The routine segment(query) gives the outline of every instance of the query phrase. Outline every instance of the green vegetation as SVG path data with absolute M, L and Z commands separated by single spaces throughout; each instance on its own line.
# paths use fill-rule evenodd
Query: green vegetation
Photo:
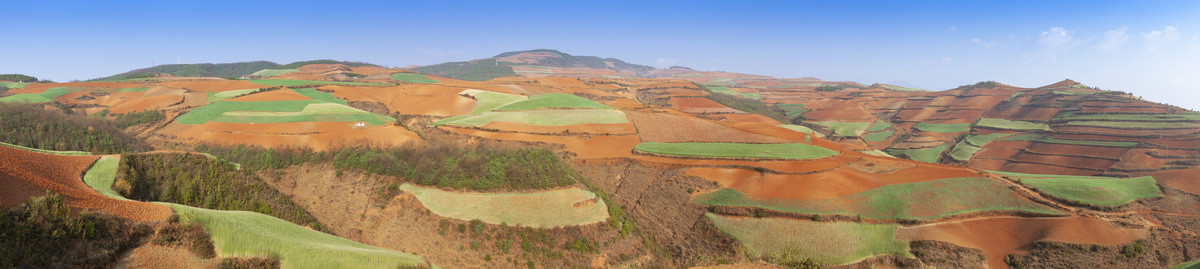
M 795 125 L 786 124 L 782 125 L 777 126 L 782 127 L 791 130 L 804 133 L 814 134 L 819 137 L 823 137 L 824 135 L 810 128 L 803 126 L 799 125 Z
M 879 84 L 879 86 L 886 89 L 895 91 L 916 92 L 928 92 L 928 90 L 913 88 L 911 88 L 900 86 L 891 85 Z
M 798 117 L 806 113 L 808 109 L 802 104 L 777 104 L 776 106 L 785 111 L 785 116 L 790 119 Z
M 297 122 L 364 122 L 370 125 L 380 125 L 395 121 L 395 119 L 387 116 L 378 115 L 350 107 L 345 105 L 346 101 L 338 99 L 331 94 L 309 88 L 291 90 L 314 99 L 308 100 L 276 101 L 242 102 L 220 101 L 201 107 L 193 109 L 175 119 L 180 124 L 202 124 L 209 121 L 237 123 L 274 123 Z
M 715 92 L 708 87 L 700 87 L 713 94 L 706 95 L 705 98 L 712 100 L 718 103 L 734 109 L 749 113 L 762 115 L 783 123 L 788 123 L 789 119 L 786 115 L 786 111 L 780 108 L 762 103 L 761 101 L 744 97 L 739 94 L 724 94 Z
M 165 119 L 165 115 L 158 111 L 154 110 L 147 110 L 139 112 L 133 112 L 117 115 L 113 121 L 116 126 L 123 129 L 132 126 L 157 122 Z
M 379 67 L 377 65 L 368 63 L 360 62 L 341 61 L 325 59 L 315 60 L 293 62 L 288 64 L 275 67 L 272 69 L 295 69 L 306 65 L 313 64 L 340 64 L 345 65 L 350 67 L 373 66 Z
M 724 86 L 720 86 L 710 85 L 706 84 L 705 87 L 709 92 L 720 94 L 732 95 L 736 96 L 740 96 L 740 93 L 733 90 L 729 88 Z
M 237 78 L 249 75 L 257 71 L 270 68 L 277 68 L 278 64 L 266 61 L 256 61 L 254 62 L 244 62 L 217 64 L 206 63 L 204 64 L 183 64 L 161 65 L 148 68 L 139 69 L 94 80 L 101 80 L 110 81 L 152 77 L 156 74 L 170 74 L 175 76 L 188 77 L 208 77 Z
M 976 124 L 975 126 L 999 129 L 1025 131 L 1049 131 L 1050 129 L 1049 125 L 1043 123 L 1039 123 L 993 118 L 981 118 Z
M 121 158 L 119 171 L 113 171 L 117 176 L 115 180 L 105 180 L 97 179 L 87 184 L 107 195 L 114 192 L 135 200 L 165 202 L 221 210 L 234 210 L 251 211 L 269 215 L 320 230 L 324 227 L 310 214 L 276 189 L 265 182 L 251 171 L 244 170 L 238 171 L 231 163 L 196 154 L 137 154 L 126 155 Z
M 693 201 L 700 204 L 711 205 L 764 208 L 777 211 L 819 215 L 835 214 L 875 219 L 927 220 L 943 218 L 961 214 L 992 211 L 1018 211 L 1050 215 L 1062 215 L 1062 213 L 1052 208 L 1023 198 L 1000 182 L 987 178 L 946 178 L 942 179 L 912 183 L 892 184 L 837 198 L 814 200 L 797 200 L 759 197 L 750 197 L 732 189 L 723 189 L 696 197 Z
M 1001 86 L 1001 84 L 995 81 L 985 81 L 970 85 L 966 85 L 960 86 L 953 90 L 961 90 L 984 89 L 992 89 Z
M 54 98 L 80 90 L 72 87 L 53 87 L 55 88 L 50 88 L 39 94 L 17 94 L 0 98 L 0 102 L 19 103 L 41 103 L 52 102 Z
M 85 173 L 82 180 L 87 185 L 98 192 L 107 197 L 122 200 L 128 200 L 112 189 L 116 180 L 116 176 L 120 162 L 120 158 L 115 156 L 101 156 Z
M 912 149 L 899 149 L 893 148 L 885 149 L 884 152 L 894 156 L 929 163 L 938 163 L 942 153 L 949 148 L 945 145 L 941 145 L 939 146 L 930 148 Z
M 879 120 L 881 121 L 876 121 L 869 126 L 871 127 L 865 131 L 867 132 L 875 132 L 882 131 L 888 128 L 892 127 L 892 124 L 888 122 Z
M 1047 194 L 1062 199 L 1082 204 L 1100 206 L 1119 206 L 1138 199 L 1155 198 L 1163 196 L 1154 178 L 1149 176 L 1133 178 L 1120 178 L 1085 176 L 1069 176 L 1014 173 L 991 171 L 995 173 L 1019 178 L 1020 182 Z
M 964 141 L 965 141 L 973 145 L 982 147 L 996 139 L 1018 134 L 1016 133 L 990 133 L 992 134 L 980 135 L 971 135 L 967 137 Z
M 834 136 L 849 137 L 858 137 L 872 122 L 851 122 L 829 121 L 825 121 L 823 122 L 810 122 L 808 123 L 827 127 L 831 129 Z
M 78 151 L 60 151 L 46 150 L 34 148 L 27 147 L 1 142 L 0 141 L 0 146 L 5 146 L 18 149 L 40 153 L 47 154 L 67 156 L 81 156 L 94 155 L 90 152 Z
M 38 82 L 38 78 L 30 76 L 21 74 L 0 74 L 0 81 L 17 82 L 25 83 Z M 18 88 L 20 87 L 15 87 Z
M 391 75 L 391 79 L 398 81 L 404 82 L 417 83 L 437 83 L 440 82 L 427 76 L 423 74 L 417 73 L 395 73 Z
M 977 153 L 983 149 L 979 146 L 976 146 L 969 143 L 965 141 L 961 141 L 955 145 L 948 155 L 955 160 L 964 162 L 968 161 Z
M 864 140 L 871 142 L 881 142 L 892 136 L 894 134 L 894 130 L 887 130 L 887 131 L 871 133 L 862 136 Z
M 1195 261 L 1191 261 L 1180 264 L 1170 267 L 1170 269 L 1195 269 L 1200 268 L 1200 260 L 1193 260 Z
M 22 88 L 26 86 L 31 83 L 13 82 L 8 82 L 0 81 L 0 87 L 8 88 L 9 89 L 13 89 Z
M 1018 135 L 1002 139 L 1001 141 L 1030 141 L 1044 143 L 1062 144 L 1081 145 L 1093 146 L 1112 147 L 1133 147 L 1138 145 L 1138 142 L 1112 141 L 1075 140 L 1054 138 L 1046 135 L 1040 135 L 1027 134 L 1023 135 Z
M 1142 129 L 1193 129 L 1200 128 L 1200 124 L 1193 123 L 1173 122 L 1128 122 L 1106 121 L 1072 121 L 1065 124 L 1071 126 L 1083 126 L 1098 127 L 1119 128 Z
M 254 212 L 234 211 L 220 211 L 163 203 L 176 211 L 182 221 L 200 223 L 211 236 L 217 251 L 221 256 L 268 256 L 277 255 L 285 268 L 309 267 L 316 268 L 389 268 L 422 266 L 428 264 L 421 257 L 367 245 L 305 228 L 287 221 Z
M 398 188 L 414 195 L 427 209 L 440 216 L 464 220 L 478 220 L 492 224 L 504 224 L 540 228 L 547 228 L 582 225 L 606 221 L 608 217 L 607 206 L 603 201 L 599 201 L 594 193 L 579 189 L 567 189 L 525 193 L 469 193 L 449 192 L 433 188 L 425 188 L 405 183 Z M 585 205 L 576 208 L 577 202 Z
M 783 159 L 815 159 L 833 156 L 839 153 L 836 151 L 812 145 L 796 143 L 782 144 L 750 144 L 728 143 L 708 143 L 698 142 L 676 143 L 643 142 L 635 146 L 635 150 L 649 153 L 680 156 L 727 158 Z
M 149 89 L 144 87 L 140 87 L 138 88 L 131 88 L 119 89 L 114 92 L 120 93 L 129 92 L 143 92 L 148 90 Z
M 84 211 L 79 213 L 66 206 L 59 195 L 49 195 L 40 197 L 32 197 L 24 204 L 12 207 L 0 208 L 0 245 L 3 249 L 0 253 L 0 268 L 100 268 L 109 267 L 124 255 L 126 250 L 142 244 L 144 238 L 150 236 L 153 230 L 144 224 L 136 225 L 127 220 L 110 215 Z
M 927 123 L 922 122 L 914 125 L 914 128 L 918 130 L 927 132 L 948 133 L 954 133 L 965 132 L 969 130 L 971 125 L 970 123 L 953 124 L 949 124 Z
M 146 143 L 122 131 L 111 121 L 102 118 L 73 114 L 67 114 L 57 111 L 43 109 L 41 105 L 0 103 L 0 141 L 26 147 L 56 151 L 85 151 L 95 153 L 113 153 L 145 151 L 152 149 Z
M 485 81 L 500 77 L 513 76 L 517 76 L 510 63 L 504 62 L 500 62 L 493 58 L 474 61 L 458 62 L 449 62 L 435 65 L 423 66 L 411 69 L 411 70 L 427 74 L 443 77 L 472 81 Z
M 1097 93 L 1095 92 L 1087 92 L 1067 91 L 1053 91 L 1053 94 L 1060 95 L 1091 95 Z
M 247 81 L 258 84 L 268 86 L 290 86 L 313 85 L 326 84 L 349 85 L 390 85 L 388 84 L 371 83 L 353 82 L 323 81 L 303 80 L 285 79 L 252 79 Z
M 265 69 L 258 71 L 251 74 L 248 76 L 270 77 L 283 74 L 295 72 L 300 71 L 297 69 Z
M 559 93 L 545 94 L 530 96 L 527 100 L 519 101 L 493 109 L 497 111 L 518 110 L 552 109 L 557 108 L 586 108 L 609 109 L 612 107 L 595 102 L 575 95 Z
M 486 91 L 474 90 L 465 90 L 459 94 L 470 96 L 476 100 L 476 105 L 472 113 L 475 114 L 479 114 L 490 111 L 503 106 L 528 99 L 529 97 L 525 96 Z
M 1072 112 L 1064 112 L 1055 116 L 1054 120 L 1065 120 L 1070 121 L 1089 120 L 1112 121 L 1136 121 L 1159 122 L 1197 121 L 1200 121 L 1200 114 L 1191 113 L 1185 114 L 1080 114 Z
M 741 218 L 727 217 L 707 212 L 705 216 L 713 222 L 719 229 L 735 238 L 745 247 L 749 255 L 773 256 L 777 263 L 790 263 L 798 259 L 810 259 L 824 264 L 837 265 L 845 264 L 884 254 L 891 254 L 903 257 L 913 257 L 909 250 L 908 242 L 895 239 L 894 230 L 900 225 L 894 224 L 874 224 L 839 222 L 816 222 L 777 218 Z M 797 256 L 790 260 L 788 256 Z
M 234 90 L 219 92 L 207 92 L 207 97 L 206 99 L 209 104 L 233 98 L 244 95 L 251 94 L 262 89 L 243 89 L 241 90 Z
M 436 122 L 435 125 L 447 124 L 448 125 L 481 126 L 494 121 L 520 123 L 534 125 L 554 126 L 584 124 L 615 124 L 629 122 L 623 113 L 617 110 L 597 109 L 574 109 L 572 110 L 543 110 L 521 111 L 489 112 L 475 116 L 457 117 L 449 118 Z

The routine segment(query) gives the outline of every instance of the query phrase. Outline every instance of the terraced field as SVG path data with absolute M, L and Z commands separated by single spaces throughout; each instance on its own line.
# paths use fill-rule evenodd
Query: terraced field
M 27 103 L 41 103 L 52 102 L 54 98 L 80 90 L 72 87 L 53 87 L 55 88 L 50 88 L 39 94 L 30 94 L 26 93 L 13 95 L 0 98 L 0 102 Z
M 995 211 L 1017 211 L 1045 215 L 1060 215 L 1064 213 L 1038 203 L 1022 198 L 1003 184 L 988 178 L 948 178 L 922 182 L 888 185 L 838 198 L 815 200 L 802 200 L 750 197 L 732 189 L 724 189 L 698 196 L 693 201 L 701 204 L 712 205 L 761 208 L 784 212 L 819 215 L 836 215 L 856 216 L 873 219 L 932 220 L 962 214 Z
M 942 152 L 944 152 L 949 148 L 945 145 L 941 145 L 936 147 L 915 149 L 899 149 L 893 148 L 883 150 L 890 155 L 928 163 L 937 163 L 941 156 Z
M 900 225 L 890 224 L 874 224 L 835 222 L 816 222 L 776 218 L 749 218 L 727 217 L 706 212 L 705 216 L 715 224 L 717 228 L 735 238 L 745 247 L 748 254 L 772 256 L 785 255 L 793 255 L 797 258 L 809 258 L 824 264 L 837 265 L 850 263 L 879 255 L 888 254 L 912 258 L 907 241 L 896 240 L 893 231 Z
M 992 118 L 981 118 L 976 124 L 976 126 L 993 128 L 998 129 L 1025 131 L 1049 131 L 1051 127 L 1047 124 L 1022 121 L 1018 121 Z
M 283 79 L 252 79 L 247 81 L 266 86 L 289 86 L 312 85 L 332 84 L 341 85 L 390 85 L 388 84 L 373 83 L 351 82 L 325 81 L 305 80 Z
M 235 123 L 279 123 L 302 122 L 364 122 L 370 125 L 381 125 L 395 120 L 394 118 L 374 114 L 344 105 L 346 101 L 337 99 L 330 94 L 310 89 L 301 89 L 297 90 L 278 90 L 282 91 L 292 91 L 313 98 L 309 100 L 243 102 L 233 101 L 220 101 L 201 107 L 193 109 L 177 118 L 176 122 L 183 124 L 202 124 L 209 121 Z
M 207 92 L 207 98 L 206 100 L 209 104 L 221 101 L 257 91 L 259 89 L 245 89 L 241 90 L 234 90 L 218 92 Z
M 423 74 L 415 73 L 395 73 L 390 76 L 390 78 L 397 81 L 413 83 L 438 83 L 438 81 L 427 76 Z
M 857 137 L 871 125 L 871 122 L 850 122 L 828 121 L 822 122 L 809 122 L 809 123 L 830 128 L 835 136 L 848 137 Z
M 1058 144 L 1081 145 L 1107 147 L 1133 147 L 1138 145 L 1138 142 L 1111 141 L 1101 141 L 1083 140 L 1063 139 L 1055 138 L 1050 136 L 1026 134 L 1027 135 L 1017 135 L 1001 139 L 1001 141 L 1030 141 L 1044 143 Z
M 1119 206 L 1138 199 L 1155 198 L 1164 196 L 1153 177 L 1148 176 L 1133 178 L 1121 178 L 1082 176 L 1072 176 L 1029 174 L 993 171 L 991 172 L 1018 178 L 1021 182 L 1049 195 L 1062 199 L 1082 204 L 1102 206 Z
M 467 115 L 448 118 L 437 122 L 436 125 L 481 126 L 491 122 L 508 122 L 534 125 L 553 126 L 587 124 L 608 124 L 629 123 L 623 112 L 615 110 L 599 109 L 574 109 L 572 110 L 543 110 L 521 111 L 502 111 L 488 112 L 477 115 Z
M 918 130 L 927 132 L 946 133 L 954 133 L 965 132 L 969 130 L 971 124 L 967 123 L 959 124 L 949 124 L 927 123 L 922 122 L 914 125 L 914 128 Z
M 541 109 L 611 109 L 611 107 L 574 95 L 558 93 L 544 94 L 531 96 L 527 99 L 511 103 L 494 109 L 496 111 L 534 110 Z
M 251 76 L 266 77 L 270 77 L 283 74 L 301 71 L 297 69 L 264 69 L 251 74 Z
M 646 142 L 636 145 L 634 150 L 656 154 L 690 157 L 727 158 L 772 159 L 794 159 L 798 160 L 830 157 L 839 154 L 836 151 L 812 145 L 796 143 L 780 144 L 755 144 L 695 142 L 685 143 L 667 143 Z
M 576 226 L 602 222 L 609 218 L 606 204 L 593 193 L 585 190 L 577 189 L 568 189 L 532 192 L 528 193 L 471 193 L 451 192 L 408 184 L 403 184 L 400 189 L 413 195 L 427 208 L 436 215 L 463 220 L 480 220 L 486 223 L 514 225 L 526 227 L 545 228 Z

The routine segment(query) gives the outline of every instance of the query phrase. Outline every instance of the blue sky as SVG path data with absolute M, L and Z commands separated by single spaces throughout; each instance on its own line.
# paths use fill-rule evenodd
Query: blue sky
M 506 51 L 551 48 L 574 54 L 619 58 L 631 62 L 663 67 L 681 65 L 701 70 L 717 70 L 785 77 L 812 77 L 863 82 L 903 82 L 937 91 L 989 79 L 1022 87 L 1036 87 L 1068 78 L 1105 89 L 1128 91 L 1151 100 L 1200 110 L 1200 1 L 936 1 L 652 1 L 480 1 L 462 2 L 418 1 L 129 1 L 110 3 L 95 1 L 4 1 L 6 15 L 0 18 L 6 37 L 0 45 L 7 52 L 0 62 L 0 73 L 21 73 L 60 81 L 95 78 L 158 64 L 268 60 L 281 63 L 322 58 L 371 62 L 388 66 L 422 65 L 489 57 Z

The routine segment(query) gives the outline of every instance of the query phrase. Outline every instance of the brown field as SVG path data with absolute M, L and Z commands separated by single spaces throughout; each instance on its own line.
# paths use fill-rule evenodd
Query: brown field
M 72 208 L 104 211 L 123 218 L 140 221 L 164 220 L 172 214 L 171 210 L 164 206 L 142 202 L 119 200 L 104 196 L 83 183 L 81 176 L 99 156 L 60 156 L 26 151 L 0 145 L 0 187 L 0 206 L 11 207 L 27 202 L 30 197 L 42 196 L 48 192 L 60 195 L 66 205 Z
M 632 111 L 624 111 L 637 128 L 638 134 L 644 142 L 720 142 L 743 143 L 785 143 L 789 141 L 783 139 L 746 132 L 701 119 L 682 115 L 676 115 L 665 113 L 651 113 Z
M 265 86 L 246 81 L 236 80 L 220 80 L 218 81 L 179 81 L 161 82 L 156 84 L 168 87 L 177 88 L 193 91 L 202 92 L 216 92 L 233 90 L 252 89 L 264 88 Z
M 240 102 L 278 101 L 307 100 L 312 99 L 291 90 L 284 89 L 279 90 L 275 90 L 257 93 L 225 100 L 225 101 Z
M 680 111 L 687 113 L 705 114 L 708 113 L 742 113 L 741 111 L 722 105 L 714 101 L 704 98 L 676 97 L 675 98 L 671 98 L 669 102 L 672 107 Z

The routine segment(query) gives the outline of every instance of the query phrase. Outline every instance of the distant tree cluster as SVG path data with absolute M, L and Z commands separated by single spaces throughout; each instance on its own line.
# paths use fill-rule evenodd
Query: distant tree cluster
M 0 81 L 21 82 L 38 82 L 38 79 L 35 77 L 19 74 L 0 74 Z
M 154 110 L 146 110 L 139 112 L 134 112 L 117 115 L 113 121 L 117 127 L 123 129 L 132 126 L 148 123 L 157 122 L 165 119 L 165 115 L 158 111 Z
M 705 97 L 723 105 L 749 113 L 758 114 L 782 122 L 788 122 L 785 110 L 763 103 L 760 101 L 737 96 L 712 92 L 705 87 L 703 89 L 711 93 Z
M 101 154 L 145 151 L 152 148 L 145 142 L 122 132 L 114 122 L 101 118 L 73 114 L 69 115 L 58 111 L 43 109 L 42 105 L 28 104 L 0 103 L 0 142 L 41 149 L 63 151 L 84 151 Z
M 954 89 L 956 90 L 960 90 L 981 89 L 992 89 L 1000 86 L 999 82 L 993 81 L 984 81 L 975 84 L 967 85 L 963 85 Z

